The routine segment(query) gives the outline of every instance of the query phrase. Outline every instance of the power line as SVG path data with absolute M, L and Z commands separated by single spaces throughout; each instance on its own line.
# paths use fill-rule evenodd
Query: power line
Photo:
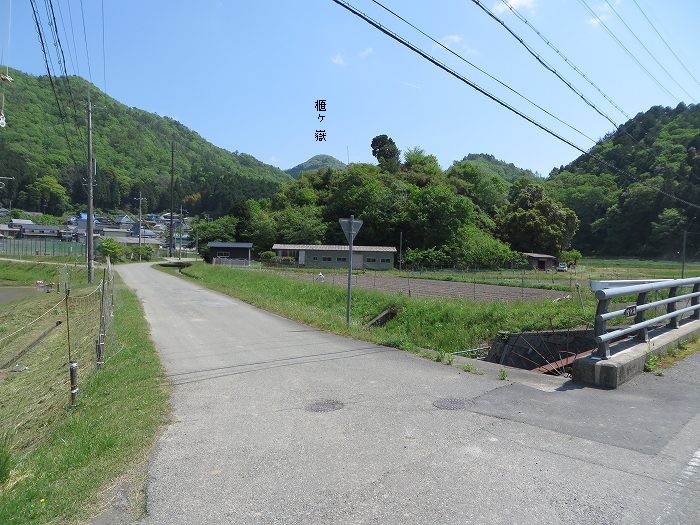
M 343 0 L 331 0 L 360 18 L 380 31 L 446 72 L 474 89 L 488 98 L 544 131 L 550 135 L 615 172 L 630 179 L 636 178 L 633 175 L 611 164 L 603 158 L 584 149 L 540 123 L 494 95 L 449 67 L 397 34 L 393 32 Z M 649 184 L 642 180 L 636 179 L 639 183 L 646 186 L 655 191 L 690 207 L 700 209 L 700 205 L 696 204 L 664 191 Z
M 543 41 L 554 51 L 577 73 L 593 87 L 616 109 L 624 116 L 628 119 L 632 117 L 627 113 L 616 103 L 575 64 L 557 48 L 554 44 L 529 22 L 529 20 L 511 5 L 508 0 L 500 0 L 506 5 L 510 11 L 534 32 Z
M 52 75 L 46 48 L 45 41 L 38 11 L 35 0 L 30 0 L 32 12 L 40 42 L 51 87 L 55 98 L 65 137 L 69 151 L 69 154 L 75 166 L 77 167 L 77 163 L 74 156 L 71 143 L 68 134 L 64 115 L 54 81 Z
M 606 3 L 617 17 L 637 41 L 644 49 L 654 61 L 667 75 L 690 99 L 694 101 L 694 97 L 679 84 L 676 80 L 666 68 L 659 61 L 647 47 L 644 43 L 631 28 L 623 18 L 619 14 L 612 4 L 607 0 L 605 0 Z
M 632 0 L 657 35 L 680 64 L 695 82 L 700 87 L 700 82 L 692 73 L 686 66 L 680 58 L 674 51 L 668 43 L 660 33 L 650 19 L 642 9 L 636 0 Z
M 596 143 L 597 141 L 580 130 L 559 118 L 549 111 L 494 76 L 465 58 L 426 33 L 404 18 L 395 12 L 376 0 L 372 0 L 375 4 L 379 6 L 407 24 L 414 29 L 450 53 L 469 65 L 498 83 L 507 89 L 537 108 L 556 120 L 592 142 Z
M 69 57 L 73 71 L 77 72 L 76 60 L 74 56 L 74 51 L 75 50 L 71 49 L 70 42 L 68 39 L 68 32 L 67 32 L 64 18 L 61 7 L 61 3 L 59 0 L 58 5 L 59 17 L 61 21 L 61 25 L 63 30 L 63 32 L 66 37 L 67 45 L 69 53 Z
M 76 73 L 80 76 L 80 69 L 79 58 L 76 41 L 73 21 L 71 5 L 71 1 L 67 2 L 68 7 L 69 19 L 73 48 L 75 53 L 76 65 Z
M 579 3 L 593 16 L 597 23 L 601 25 L 609 35 L 644 72 L 665 92 L 672 98 L 679 102 L 681 100 L 668 90 L 638 59 L 619 39 L 598 15 L 593 10 L 585 0 L 578 0 Z
M 81 15 L 82 21 L 83 32 L 87 63 L 88 67 L 88 72 L 90 83 L 93 83 L 91 72 L 91 67 L 90 62 L 88 41 L 87 40 L 87 36 L 84 11 L 83 0 L 80 0 Z
M 77 116 L 78 112 L 75 97 L 72 90 L 68 73 L 65 60 L 65 56 L 59 34 L 52 0 L 45 0 L 47 11 L 47 15 L 49 18 L 49 25 L 52 30 L 54 39 L 54 43 L 57 53 L 57 57 L 66 83 L 69 96 L 74 112 L 74 122 L 81 142 L 86 148 L 86 144 L 77 121 Z
M 519 36 L 506 24 L 481 3 L 480 0 L 471 0 L 491 18 L 498 23 L 505 29 L 544 67 L 558 78 L 584 101 L 588 105 L 596 111 L 600 115 L 611 123 L 616 129 L 618 125 L 614 120 L 601 110 L 580 91 L 576 88 L 567 80 L 553 67 L 542 58 Z
M 101 11 L 102 33 L 102 54 L 103 76 L 103 84 L 104 92 L 107 93 L 106 69 L 105 38 L 105 27 L 104 4 L 104 0 L 101 0 Z

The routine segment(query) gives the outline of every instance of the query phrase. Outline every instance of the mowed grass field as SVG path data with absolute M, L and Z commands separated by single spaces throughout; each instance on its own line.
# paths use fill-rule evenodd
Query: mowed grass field
M 112 335 L 106 342 L 106 364 L 100 371 L 94 369 L 94 335 L 98 321 L 76 309 L 72 326 L 74 342 L 87 339 L 89 352 L 73 346 L 73 358 L 80 360 L 78 405 L 70 406 L 65 322 L 55 327 L 56 321 L 65 321 L 65 309 L 61 303 L 62 293 L 38 293 L 0 306 L 0 359 L 12 364 L 0 374 L 0 524 L 79 523 L 98 513 L 104 504 L 103 493 L 118 479 L 145 461 L 159 429 L 169 416 L 169 391 L 161 365 L 150 338 L 140 305 L 134 294 L 120 283 L 115 288 L 115 306 Z M 2 276 L 12 276 L 12 284 L 48 278 L 55 269 L 36 264 L 17 264 L 8 269 L 8 263 L 0 263 Z M 97 284 L 85 285 L 84 271 L 72 275 L 71 297 L 84 297 L 93 292 Z M 47 326 L 55 329 L 17 360 L 13 360 L 18 348 L 22 348 Z M 31 326 L 15 336 L 7 337 L 32 322 Z
M 562 300 L 545 299 L 508 303 L 408 296 L 404 294 L 358 289 L 353 289 L 352 322 L 350 329 L 345 327 L 346 289 L 344 285 L 301 280 L 271 272 L 209 265 L 205 263 L 197 263 L 179 273 L 173 269 L 161 269 L 196 281 L 205 286 L 241 299 L 256 306 L 308 325 L 385 345 L 412 350 L 424 348 L 442 352 L 453 352 L 477 347 L 497 336 L 498 332 L 564 328 L 585 325 L 592 320 L 594 309 L 592 294 L 585 294 L 583 310 L 577 296 Z M 398 314 L 383 327 L 366 327 L 367 322 L 387 308 L 394 308 Z

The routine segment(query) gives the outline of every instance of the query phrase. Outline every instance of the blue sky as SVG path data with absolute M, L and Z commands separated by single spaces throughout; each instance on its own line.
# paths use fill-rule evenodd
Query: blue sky
M 577 158 L 578 152 L 520 119 L 405 48 L 329 0 L 247 2 L 219 0 L 186 1 L 182 0 L 105 0 L 105 59 L 103 63 L 101 1 L 83 0 L 92 82 L 125 104 L 175 118 L 221 148 L 249 153 L 261 160 L 287 169 L 321 152 L 351 162 L 374 162 L 370 147 L 372 137 L 386 132 L 403 151 L 416 145 L 437 156 L 443 169 L 470 153 L 486 153 L 546 175 L 553 168 Z M 383 3 L 435 38 L 594 139 L 612 131 L 614 127 L 544 69 L 507 32 L 469 0 L 418 1 L 414 0 L 387 0 Z M 511 4 L 564 53 L 630 116 L 656 105 L 674 106 L 679 102 L 667 94 L 634 63 L 577 0 L 510 0 Z M 586 0 L 619 39 L 666 88 L 688 104 L 700 99 L 700 86 L 686 73 L 647 24 L 633 0 Z M 448 53 L 368 0 L 351 0 L 351 4 L 484 87 L 586 149 L 593 143 L 548 117 Z M 636 0 L 696 78 L 700 79 L 700 58 L 696 52 L 700 2 L 689 0 Z M 10 0 L 0 0 L 0 32 L 8 65 L 33 74 L 45 74 L 41 53 L 28 2 L 13 0 L 10 45 L 6 47 Z M 525 26 L 498 0 L 483 2 L 618 124 L 627 120 Z M 77 63 L 68 70 L 89 78 L 79 0 L 55 0 L 70 35 L 69 6 L 73 17 Z M 614 8 L 690 96 L 686 95 L 660 68 L 614 15 Z M 318 98 L 328 101 L 324 121 L 320 123 L 313 104 Z M 327 132 L 327 142 L 315 142 L 314 135 L 319 128 Z M 72 35 L 62 41 L 67 55 L 73 48 Z

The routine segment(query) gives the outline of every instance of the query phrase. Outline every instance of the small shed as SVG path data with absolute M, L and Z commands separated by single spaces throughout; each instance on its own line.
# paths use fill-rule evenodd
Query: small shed
M 213 261 L 216 259 L 226 259 L 250 261 L 251 259 L 251 252 L 253 245 L 252 243 L 234 242 L 208 242 L 207 247 L 208 254 L 207 261 Z
M 532 269 L 545 271 L 553 269 L 558 259 L 554 256 L 546 254 L 530 253 L 523 253 L 527 258 L 528 264 Z
M 29 224 L 27 225 L 22 225 L 20 229 L 21 233 L 21 237 L 53 237 L 60 238 L 60 230 L 59 226 L 49 225 Z
M 23 226 L 32 225 L 35 223 L 32 220 L 28 219 L 19 219 L 13 218 L 9 220 L 8 224 L 10 228 L 14 228 L 19 229 Z

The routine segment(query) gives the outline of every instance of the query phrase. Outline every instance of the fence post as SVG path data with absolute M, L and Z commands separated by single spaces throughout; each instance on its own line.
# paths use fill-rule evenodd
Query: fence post
M 692 319 L 696 320 L 700 319 L 700 310 L 696 310 L 693 312 Z M 700 283 L 696 283 L 693 287 L 692 291 L 694 292 L 692 293 L 697 293 L 700 289 Z M 693 297 L 691 300 L 691 306 L 695 306 L 698 305 L 698 297 Z
M 611 299 L 599 299 L 596 311 L 594 330 L 594 335 L 597 337 L 605 334 L 607 329 L 607 321 L 601 316 L 608 312 L 608 307 Z M 598 350 L 596 353 L 596 357 L 600 359 L 608 359 L 610 356 L 610 351 L 609 344 L 607 341 L 599 343 Z
M 77 402 L 78 388 L 78 363 L 72 361 L 69 363 L 70 383 L 70 388 L 71 406 L 76 406 Z
M 648 327 L 643 327 L 645 328 L 640 328 L 635 337 L 636 340 L 640 342 L 649 342 L 648 331 Z M 637 324 L 643 322 L 645 319 L 645 312 L 641 311 L 637 308 L 637 312 L 634 319 L 634 323 Z M 644 304 L 646 303 L 647 292 L 640 292 L 638 296 L 636 303 L 637 307 Z
M 676 329 L 679 328 L 679 319 L 677 316 L 669 319 L 668 327 Z M 676 311 L 676 302 L 672 302 L 667 305 L 667 313 L 672 313 Z M 675 286 L 670 288 L 669 293 L 669 298 L 676 297 L 678 288 L 679 287 Z

